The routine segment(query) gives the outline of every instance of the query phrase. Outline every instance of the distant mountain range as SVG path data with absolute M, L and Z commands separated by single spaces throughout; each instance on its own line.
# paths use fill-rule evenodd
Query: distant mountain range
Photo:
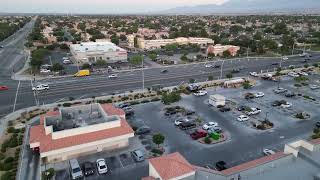
M 320 0 L 231 0 L 221 5 L 210 4 L 193 6 L 188 6 L 178 7 L 158 12 L 156 13 L 163 14 L 240 14 L 245 14 L 268 13 L 295 13 L 295 12 L 299 13 L 303 12 L 305 13 L 320 14 Z

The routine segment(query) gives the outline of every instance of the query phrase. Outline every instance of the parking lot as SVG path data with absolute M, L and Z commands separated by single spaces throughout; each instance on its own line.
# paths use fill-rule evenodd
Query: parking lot
M 152 132 L 135 137 L 135 141 L 141 144 L 140 148 L 144 150 L 147 157 L 149 151 L 156 146 L 152 142 L 152 135 L 159 132 L 165 136 L 165 140 L 163 146 L 167 153 L 179 151 L 190 163 L 200 166 L 214 166 L 215 163 L 222 160 L 226 162 L 228 167 L 234 166 L 264 156 L 263 149 L 266 148 L 276 151 L 283 150 L 284 144 L 298 138 L 309 138 L 317 118 L 320 96 L 320 89 L 311 90 L 308 86 L 297 88 L 293 85 L 295 82 L 292 77 L 287 76 L 283 76 L 280 83 L 269 81 L 258 80 L 255 87 L 246 90 L 242 88 L 232 89 L 217 88 L 215 89 L 207 89 L 208 95 L 197 97 L 193 95 L 183 95 L 181 101 L 168 106 L 163 105 L 161 102 L 154 102 L 132 106 L 135 114 L 127 120 L 135 129 L 144 126 L 149 126 Z M 128 149 L 122 151 L 108 154 L 95 154 L 90 156 L 82 157 L 78 159 L 80 163 L 88 161 L 93 162 L 99 157 L 104 157 L 110 169 L 109 174 L 101 176 L 97 175 L 86 178 L 87 179 L 103 179 L 107 176 L 110 179 L 126 179 L 126 176 L 122 176 L 123 172 L 134 174 L 131 179 L 138 179 L 148 174 L 147 160 L 141 163 L 136 163 L 132 158 Z M 189 134 L 196 129 L 201 129 L 203 124 L 210 121 L 217 122 L 219 125 L 229 136 L 226 141 L 215 144 L 203 144 L 191 138 Z M 221 94 L 227 98 L 227 105 L 232 109 L 227 112 L 220 112 L 219 109 L 208 105 L 208 101 L 209 95 Z M 249 121 L 241 122 L 237 120 L 238 116 L 245 114 L 237 109 L 241 105 L 260 108 L 261 112 L 256 115 L 251 115 Z M 196 122 L 199 117 L 201 119 L 195 128 L 187 130 L 182 130 L 175 125 L 175 120 L 180 119 L 189 119 Z M 273 123 L 273 128 L 265 130 L 260 130 L 252 126 L 252 122 L 260 122 L 267 119 Z M 188 112 L 195 112 L 189 115 L 185 113 L 175 113 L 171 115 L 166 115 L 165 107 L 174 107 L 177 106 L 183 107 Z M 274 90 L 279 86 L 295 93 L 300 94 L 293 97 L 286 97 L 284 93 L 275 94 Z M 264 96 L 259 98 L 245 99 L 244 95 L 249 92 L 254 93 L 259 92 L 263 92 Z M 292 106 L 287 108 L 271 105 L 277 100 L 283 100 L 292 104 Z M 67 168 L 65 170 L 57 172 L 58 179 L 68 179 L 69 175 Z M 310 118 L 303 120 L 296 118 L 294 114 L 305 112 L 310 114 Z M 310 75 L 308 83 L 313 84 L 318 83 L 319 75 Z M 315 98 L 316 101 L 304 98 L 305 95 Z

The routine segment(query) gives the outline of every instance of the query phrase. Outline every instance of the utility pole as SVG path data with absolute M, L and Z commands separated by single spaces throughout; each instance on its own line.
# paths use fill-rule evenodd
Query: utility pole
M 144 56 L 142 56 L 142 70 L 141 68 L 142 72 L 142 87 L 143 93 L 145 88 L 144 75 Z
M 292 56 L 294 53 L 294 48 L 295 44 L 293 44 L 292 52 Z

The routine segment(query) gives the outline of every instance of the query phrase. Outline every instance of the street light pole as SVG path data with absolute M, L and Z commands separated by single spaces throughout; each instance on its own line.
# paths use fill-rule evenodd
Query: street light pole
M 142 72 L 142 87 L 143 93 L 145 88 L 144 75 L 144 56 L 142 56 L 142 70 L 141 68 Z
M 224 60 L 225 61 L 224 59 L 222 62 L 220 74 L 220 79 L 222 79 L 223 71 Z

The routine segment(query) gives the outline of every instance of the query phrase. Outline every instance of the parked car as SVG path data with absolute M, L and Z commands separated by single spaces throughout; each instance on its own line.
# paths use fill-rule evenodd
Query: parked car
M 203 137 L 206 137 L 207 136 L 207 132 L 202 130 L 196 130 L 196 131 L 191 134 L 190 133 L 191 138 L 195 140 L 199 139 Z
M 285 56 L 281 59 L 284 60 L 288 60 L 288 58 L 289 57 Z
M 298 74 L 294 72 L 290 72 L 286 75 L 293 77 L 299 77 L 299 74 Z
M 35 91 L 49 90 L 49 85 L 47 84 L 40 84 L 35 87 L 32 87 L 32 90 Z
M 309 85 L 309 88 L 312 90 L 320 89 L 320 86 L 318 85 Z
M 0 86 L 0 91 L 3 91 L 8 90 L 10 89 L 6 86 Z
M 248 121 L 250 118 L 248 116 L 244 115 L 241 115 L 236 119 L 240 122 Z
M 273 102 L 272 105 L 272 106 L 276 107 L 277 106 L 281 106 L 282 104 L 286 104 L 286 101 L 284 100 L 279 100 L 281 101 L 277 100 Z
M 128 103 L 121 103 L 117 105 L 119 106 L 118 107 L 122 109 L 130 106 L 130 104 Z
M 98 159 L 96 162 L 97 167 L 99 175 L 100 174 L 104 174 L 108 172 L 108 168 L 106 163 L 105 160 L 106 159 Z
M 203 96 L 207 95 L 207 91 L 201 90 L 199 91 L 194 93 L 195 96 Z
M 84 162 L 82 168 L 83 166 L 83 171 L 85 176 L 93 175 L 95 171 L 94 172 L 94 167 L 93 163 L 89 162 Z
M 221 171 L 227 169 L 226 164 L 227 163 L 223 161 L 220 161 L 216 162 L 216 170 Z
M 194 111 L 189 110 L 185 111 L 184 115 L 189 116 L 195 114 L 195 111 Z
M 261 109 L 257 108 L 251 108 L 250 111 L 246 111 L 245 114 L 249 116 L 251 115 L 255 115 L 260 113 L 261 111 Z
M 315 126 L 318 128 L 320 128 L 320 121 L 316 122 Z
M 67 59 L 65 59 L 64 61 L 63 59 L 63 64 L 72 64 L 71 60 Z
M 84 177 L 83 176 L 83 174 L 80 166 L 77 160 L 78 159 L 71 159 L 70 161 L 69 159 L 70 170 L 71 176 L 73 180 L 80 178 Z
M 249 74 L 254 77 L 258 77 L 258 73 L 256 72 L 250 72 Z
M 297 95 L 293 92 L 288 92 L 284 95 L 287 97 L 295 97 Z
M 239 111 L 243 111 L 249 107 L 242 105 L 241 105 L 236 109 Z
M 262 92 L 257 92 L 259 93 L 255 93 L 254 96 L 257 98 L 263 97 L 265 94 Z
M 107 77 L 109 78 L 117 78 L 119 76 L 116 74 L 112 74 Z
M 264 149 L 263 152 L 263 153 L 267 156 L 275 154 L 276 153 L 272 150 L 268 149 Z
M 201 127 L 205 130 L 207 130 L 213 127 L 217 127 L 218 125 L 218 123 L 216 122 L 208 122 L 206 123 Z
M 52 70 L 46 69 L 40 69 L 40 73 L 50 73 L 51 71 Z
M 280 107 L 285 108 L 290 108 L 292 105 L 292 103 L 287 102 L 282 104 L 281 103 Z
M 174 123 L 177 127 L 178 126 L 182 123 L 184 122 L 188 122 L 191 120 L 187 119 L 177 119 L 177 121 L 176 119 Z
M 139 128 L 135 131 L 136 136 L 137 135 L 139 135 L 146 134 L 151 132 L 151 128 L 147 126 L 143 126 Z
M 224 106 L 218 109 L 220 110 L 218 111 L 222 112 L 226 112 L 231 111 L 231 108 L 226 106 Z
M 144 155 L 142 151 L 140 150 L 136 150 L 132 152 L 131 153 L 132 156 L 136 162 L 140 162 L 144 161 Z
M 298 75 L 303 76 L 308 76 L 309 74 L 305 72 L 301 71 L 297 73 Z
M 251 99 L 255 98 L 255 95 L 252 93 L 246 93 L 245 95 L 245 99 Z
M 196 127 L 196 124 L 193 122 L 189 122 L 191 121 L 187 122 L 182 122 L 179 126 L 180 129 L 184 130 L 191 129 Z
M 279 87 L 281 88 L 278 88 L 274 90 L 273 91 L 277 94 L 284 93 L 288 91 L 289 90 Z
M 214 127 L 213 127 L 207 130 L 207 131 L 209 134 L 214 133 L 221 133 L 222 132 L 222 128 L 218 126 Z

